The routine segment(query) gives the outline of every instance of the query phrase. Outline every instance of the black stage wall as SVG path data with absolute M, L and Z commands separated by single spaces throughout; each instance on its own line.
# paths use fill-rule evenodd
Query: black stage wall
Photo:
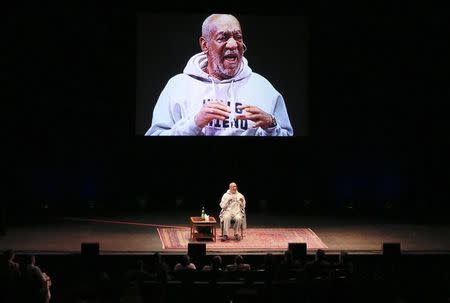
M 229 182 L 235 180 L 249 201 L 258 201 L 259 208 L 303 210 L 312 206 L 326 213 L 349 207 L 372 210 L 394 208 L 410 213 L 432 212 L 441 214 L 449 199 L 448 146 L 448 128 L 440 108 L 444 101 L 441 78 L 448 55 L 443 30 L 445 19 L 440 17 L 348 16 L 337 13 L 329 15 L 319 9 L 293 9 L 288 6 L 250 8 L 231 6 L 231 13 L 270 15 L 304 14 L 310 16 L 308 83 L 308 136 L 292 138 L 178 138 L 156 138 L 152 140 L 135 136 L 136 11 L 169 12 L 167 7 L 132 5 L 120 8 L 64 4 L 60 7 L 21 7 L 9 13 L 8 58 L 10 70 L 8 88 L 12 93 L 5 103 L 10 112 L 5 148 L 8 152 L 7 187 L 4 200 L 8 210 L 23 212 L 25 207 L 52 208 L 70 212 L 72 208 L 97 207 L 117 209 L 151 205 L 170 209 L 176 205 L 199 209 L 203 205 L 214 209 Z M 178 12 L 210 13 L 198 3 L 194 6 L 185 4 L 173 8 Z M 295 70 L 286 72 L 286 78 L 295 77 Z M 267 43 L 280 43 L 273 37 L 267 37 Z M 284 54 L 274 54 L 266 60 L 275 60 Z

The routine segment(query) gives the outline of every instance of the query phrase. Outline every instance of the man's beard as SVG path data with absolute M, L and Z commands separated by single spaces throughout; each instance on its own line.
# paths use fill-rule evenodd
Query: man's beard
M 238 57 L 237 62 L 237 66 L 234 68 L 225 68 L 223 62 L 221 62 L 220 58 L 214 57 L 213 60 L 213 65 L 212 63 L 214 74 L 219 76 L 224 79 L 229 79 L 235 76 L 239 70 L 241 63 L 241 57 Z

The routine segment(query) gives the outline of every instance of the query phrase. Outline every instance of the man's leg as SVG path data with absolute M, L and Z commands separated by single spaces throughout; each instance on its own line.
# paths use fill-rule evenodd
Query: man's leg
M 243 218 L 242 214 L 239 214 L 234 217 L 234 224 L 233 229 L 234 227 L 234 232 L 236 240 L 240 240 L 241 238 L 239 234 L 239 228 L 242 229 L 243 219 Z
M 223 228 L 222 232 L 222 236 L 223 236 L 222 240 L 227 240 L 228 238 L 228 232 L 230 227 L 231 215 L 227 213 L 224 213 L 223 216 L 222 228 Z

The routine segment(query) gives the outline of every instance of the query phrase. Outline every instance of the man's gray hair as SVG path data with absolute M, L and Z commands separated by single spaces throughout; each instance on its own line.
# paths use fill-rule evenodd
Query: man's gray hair
M 205 39 L 210 39 L 210 34 L 212 30 L 211 26 L 216 19 L 222 16 L 228 16 L 232 17 L 236 19 L 237 18 L 230 14 L 211 14 L 211 15 L 207 17 L 204 21 L 202 25 L 202 37 L 207 38 Z

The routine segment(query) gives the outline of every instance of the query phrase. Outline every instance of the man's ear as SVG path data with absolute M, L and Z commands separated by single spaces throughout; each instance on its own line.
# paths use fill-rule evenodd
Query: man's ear
M 206 39 L 204 37 L 200 37 L 199 40 L 200 47 L 203 53 L 207 53 L 208 52 L 208 48 Z

